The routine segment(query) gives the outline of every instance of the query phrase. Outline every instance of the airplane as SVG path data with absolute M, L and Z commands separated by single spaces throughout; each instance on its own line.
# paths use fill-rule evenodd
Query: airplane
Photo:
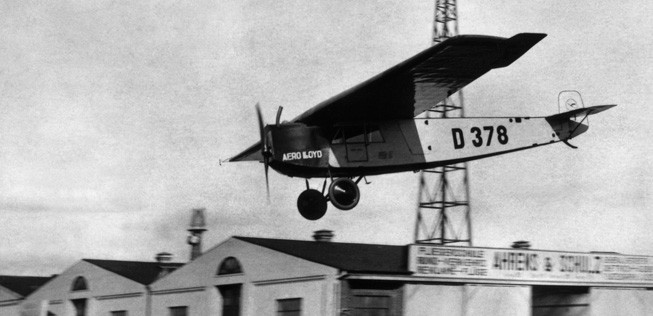
M 285 176 L 306 178 L 306 189 L 298 196 L 297 205 L 300 215 L 309 220 L 317 220 L 326 213 L 328 201 L 339 210 L 351 210 L 360 200 L 359 182 L 368 176 L 427 169 L 505 154 L 555 143 L 562 142 L 573 148 L 569 140 L 587 131 L 589 125 L 586 118 L 616 105 L 584 106 L 579 93 L 575 91 L 563 91 L 559 95 L 559 114 L 542 117 L 465 117 L 431 118 L 427 115 L 436 105 L 492 69 L 505 67 L 511 64 L 544 38 L 547 34 L 533 33 L 521 33 L 509 38 L 480 35 L 463 35 L 452 37 L 420 53 L 356 86 L 314 106 L 289 122 L 280 122 L 282 107 L 277 110 L 276 124 L 265 124 L 261 114 L 260 105 L 256 105 L 260 137 L 258 142 L 226 161 L 258 161 L 263 163 L 269 199 L 268 169 L 272 168 Z M 323 190 L 311 189 L 308 182 L 309 178 L 324 178 Z M 332 181 L 325 194 L 327 180 Z

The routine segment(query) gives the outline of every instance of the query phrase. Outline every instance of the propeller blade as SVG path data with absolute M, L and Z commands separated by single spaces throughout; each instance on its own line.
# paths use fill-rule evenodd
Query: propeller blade
M 263 153 L 267 152 L 267 143 L 265 137 L 265 127 L 259 103 L 258 102 L 255 106 L 257 114 L 259 129 L 262 147 Z
M 256 109 L 261 140 L 262 148 L 261 150 L 263 158 L 264 166 L 265 177 L 267 198 L 268 203 L 270 202 L 269 179 L 268 173 L 269 167 L 269 161 L 270 155 L 269 148 L 267 142 L 267 138 L 265 134 L 265 125 L 261 111 L 259 103 L 257 103 L 255 107 Z
M 268 204 L 270 201 L 270 196 L 269 181 L 268 172 L 269 166 L 268 161 L 268 157 L 264 157 L 264 165 L 265 175 L 266 189 L 266 193 Z

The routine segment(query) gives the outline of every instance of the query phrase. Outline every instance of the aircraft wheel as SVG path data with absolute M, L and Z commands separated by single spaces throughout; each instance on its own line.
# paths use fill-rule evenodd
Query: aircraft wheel
M 329 198 L 332 204 L 337 208 L 341 210 L 350 210 L 355 207 L 358 203 L 360 199 L 360 192 L 358 186 L 355 182 L 348 178 L 339 178 L 334 180 L 331 184 L 329 188 Z
M 309 220 L 316 220 L 321 218 L 325 215 L 327 208 L 327 201 L 320 191 L 313 189 L 309 189 L 302 192 L 299 196 L 297 202 L 297 206 L 300 213 L 303 217 Z

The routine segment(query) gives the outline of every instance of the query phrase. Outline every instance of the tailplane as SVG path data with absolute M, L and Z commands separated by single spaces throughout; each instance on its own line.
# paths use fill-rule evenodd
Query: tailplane
M 549 116 L 545 118 L 553 128 L 556 134 L 562 142 L 573 148 L 578 148 L 572 145 L 567 141 L 587 131 L 589 127 L 589 123 L 588 116 L 604 111 L 615 106 L 614 104 L 610 105 L 602 105 L 585 107 L 579 92 L 567 90 L 560 92 L 558 98 L 559 114 Z

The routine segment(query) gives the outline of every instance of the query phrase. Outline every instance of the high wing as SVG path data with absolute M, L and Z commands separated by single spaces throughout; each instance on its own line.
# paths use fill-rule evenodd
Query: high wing
M 508 66 L 544 38 L 547 34 L 529 33 L 521 33 L 509 38 L 475 35 L 464 35 L 453 37 L 427 49 L 407 60 L 360 84 L 315 106 L 297 117 L 293 121 L 309 125 L 326 126 L 344 122 L 392 119 L 410 119 L 429 109 L 492 69 Z
M 291 121 L 313 126 L 332 126 L 337 123 L 363 121 L 402 119 L 410 119 L 431 108 L 492 69 L 506 67 L 516 60 L 547 35 L 537 33 L 520 33 L 510 38 L 476 35 L 463 35 L 450 38 L 421 52 L 407 60 L 352 88 L 341 93 L 313 107 Z M 260 141 L 241 153 L 229 159 L 229 161 L 255 160 L 262 161 L 262 156 L 260 152 Z

